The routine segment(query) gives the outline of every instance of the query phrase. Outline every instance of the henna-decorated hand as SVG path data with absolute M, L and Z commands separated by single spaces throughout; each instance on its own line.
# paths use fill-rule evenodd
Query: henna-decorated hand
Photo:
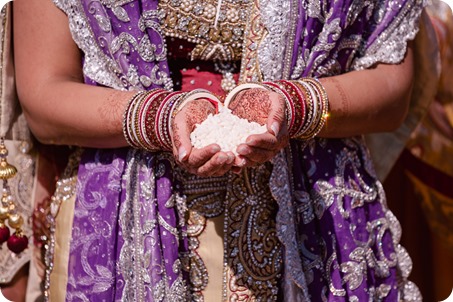
M 196 125 L 201 123 L 207 118 L 209 114 L 215 114 L 215 108 L 208 100 L 199 99 L 187 103 L 177 114 L 173 120 L 172 126 L 173 136 L 173 152 L 175 157 L 181 166 L 191 173 L 202 177 L 215 176 L 220 176 L 225 174 L 231 170 L 235 157 L 232 152 L 224 152 L 220 151 L 220 146 L 215 143 L 200 149 L 193 148 L 191 143 L 190 136 Z
M 247 138 L 246 143 L 238 146 L 237 151 L 239 155 L 236 157 L 233 171 L 239 172 L 242 167 L 250 167 L 259 165 L 271 159 L 283 148 L 288 144 L 289 138 L 286 120 L 286 106 L 285 101 L 282 96 L 275 92 L 269 90 L 258 88 L 253 88 L 242 91 L 230 102 L 229 107 L 235 115 L 246 119 L 250 122 L 256 122 L 262 125 L 267 125 L 267 133 L 251 135 Z

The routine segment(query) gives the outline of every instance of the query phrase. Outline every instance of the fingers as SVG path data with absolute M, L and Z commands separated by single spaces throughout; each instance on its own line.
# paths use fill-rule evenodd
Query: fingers
M 213 158 L 216 154 L 220 152 L 220 148 L 217 144 L 213 144 L 206 147 L 199 149 L 193 148 L 192 151 L 187 158 L 180 162 L 183 164 L 188 167 L 192 169 L 196 169 L 200 167 Z
M 179 163 L 189 172 L 203 177 L 223 175 L 231 170 L 239 174 L 243 167 L 255 167 L 273 158 L 288 142 L 285 101 L 278 93 L 259 88 L 241 91 L 229 106 L 237 116 L 267 125 L 268 132 L 249 136 L 245 144 L 241 144 L 236 151 L 240 155 L 236 156 L 231 152 L 221 152 L 219 146 L 214 144 L 198 150 L 191 147 L 190 135 L 196 121 L 201 122 L 207 117 L 209 106 L 204 112 L 200 113 L 201 103 L 190 103 L 177 114 L 173 122 L 173 152 Z
M 268 161 L 272 159 L 278 152 L 278 150 L 271 150 L 256 148 L 252 148 L 244 144 L 238 148 L 238 157 L 237 155 L 234 165 L 240 168 L 249 167 L 255 167 Z
M 213 144 L 200 149 L 193 148 L 190 138 L 190 134 L 194 127 L 195 123 L 200 122 L 211 112 L 207 110 L 201 115 L 189 106 L 186 107 L 176 115 L 172 125 L 173 135 L 172 134 L 173 144 L 173 152 L 175 157 L 181 166 L 185 168 L 189 172 L 201 176 L 218 176 L 223 175 L 229 171 L 234 161 L 234 154 L 231 152 L 220 152 L 220 146 L 216 144 Z M 192 106 L 197 104 L 193 103 Z
M 192 157 L 193 156 L 189 156 L 188 160 L 191 164 L 186 163 L 182 163 L 188 172 L 203 177 L 217 176 L 221 176 L 225 174 L 230 171 L 233 165 L 235 157 L 232 152 L 218 152 L 212 155 L 199 165 L 195 166 L 192 161 Z M 196 148 L 193 153 L 198 153 Z M 198 155 L 194 155 L 195 158 Z
M 226 153 L 224 152 L 220 152 L 215 155 L 208 161 L 197 169 L 194 174 L 204 177 L 217 176 L 221 176 L 225 174 L 230 171 L 233 165 L 235 158 L 234 154 L 231 152 Z
M 278 138 L 271 133 L 269 132 L 265 132 L 267 133 L 258 134 L 254 134 L 249 136 L 246 141 L 246 146 L 252 147 L 253 148 L 257 148 L 271 150 L 275 150 L 280 148 Z
M 252 135 L 248 137 L 246 143 L 238 146 L 237 151 L 238 155 L 238 159 L 236 159 L 235 164 L 240 167 L 247 167 L 256 166 L 272 159 L 277 153 L 281 148 L 280 143 L 276 137 L 270 133 L 263 133 L 265 134 Z
M 207 118 L 209 114 L 215 114 L 215 107 L 210 102 L 203 99 L 198 99 L 192 101 L 185 105 L 175 117 L 172 124 L 172 130 L 173 152 L 176 158 L 181 162 L 186 160 L 192 149 L 192 144 L 190 139 L 190 135 L 196 124 L 199 124 Z
M 234 154 L 231 152 L 221 152 L 219 146 L 215 144 L 199 149 L 193 148 L 190 154 L 185 158 L 178 163 L 183 167 L 189 172 L 196 175 L 203 177 L 216 176 L 221 176 L 227 173 L 231 168 L 234 162 L 235 158 Z
M 190 140 L 190 134 L 191 130 L 186 122 L 183 121 L 183 117 L 178 114 L 175 118 L 172 127 L 173 136 L 172 134 L 173 148 L 173 153 L 176 158 L 181 162 L 186 160 L 191 151 L 192 147 Z
M 289 138 L 286 128 L 282 129 L 284 130 L 279 131 L 279 137 L 277 137 L 272 134 L 268 132 L 263 134 L 252 135 L 248 137 L 246 143 L 239 145 L 236 151 L 239 155 L 235 161 L 235 165 L 239 167 L 253 167 L 268 161 L 272 159 L 278 152 L 288 144 Z

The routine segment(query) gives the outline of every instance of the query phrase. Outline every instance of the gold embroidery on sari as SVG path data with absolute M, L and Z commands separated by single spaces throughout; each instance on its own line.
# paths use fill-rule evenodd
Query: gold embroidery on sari
M 242 57 L 240 74 L 239 83 L 254 82 L 263 80 L 262 74 L 259 67 L 258 55 L 259 45 L 267 35 L 267 31 L 261 19 L 259 4 L 259 0 L 253 0 L 249 14 L 249 19 L 245 31 L 242 53 Z
M 240 60 L 242 53 L 242 42 L 245 25 L 247 18 L 247 9 L 249 0 L 237 0 L 215 1 L 211 0 L 201 3 L 188 0 L 164 0 L 159 2 L 159 6 L 162 16 L 162 29 L 167 36 L 182 38 L 197 44 L 191 53 L 192 60 L 198 59 L 205 60 L 236 61 Z
M 226 198 L 224 242 L 225 246 L 224 257 L 224 300 L 235 301 L 275 301 L 278 293 L 278 281 L 280 277 L 282 266 L 282 256 L 281 245 L 277 237 L 275 218 L 278 206 L 272 196 L 268 185 L 272 169 L 271 164 L 266 164 L 254 169 L 245 170 L 242 176 L 231 174 Z

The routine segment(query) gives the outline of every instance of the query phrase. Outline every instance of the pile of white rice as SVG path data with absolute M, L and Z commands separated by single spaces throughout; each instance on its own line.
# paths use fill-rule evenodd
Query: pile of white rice
M 214 115 L 210 114 L 207 119 L 200 124 L 198 124 L 190 136 L 192 144 L 195 148 L 202 148 L 214 143 L 219 145 L 222 151 L 231 151 L 236 154 L 237 146 L 245 142 L 249 135 L 265 133 L 267 129 L 265 125 L 262 126 L 255 122 L 250 122 L 237 116 L 232 114 L 231 110 L 223 106 L 219 106 L 219 113 Z

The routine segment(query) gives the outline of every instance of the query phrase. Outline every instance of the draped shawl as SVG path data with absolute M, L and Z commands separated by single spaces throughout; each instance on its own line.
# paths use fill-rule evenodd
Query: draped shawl
M 282 285 L 285 301 L 309 301 L 314 293 L 355 301 L 367 296 L 379 299 L 420 300 L 419 293 L 415 285 L 406 280 L 413 264 L 399 243 L 401 232 L 398 221 L 385 205 L 385 197 L 361 137 L 341 139 L 315 139 L 303 142 L 294 141 L 273 160 L 273 171 L 269 186 L 278 204 L 277 225 L 278 236 L 284 247 L 284 274 Z M 181 270 L 180 256 L 189 252 L 184 234 L 184 198 L 178 194 L 178 184 L 173 181 L 174 164 L 169 154 L 149 153 L 126 148 L 111 150 L 85 150 L 79 166 L 70 257 L 67 299 L 118 301 L 185 301 L 190 299 L 186 277 Z M 417 24 L 423 5 L 421 0 L 366 1 L 360 0 L 278 1 L 264 0 L 254 3 L 259 5 L 259 26 L 265 33 L 260 40 L 246 40 L 244 45 L 256 54 L 243 60 L 243 68 L 257 66 L 265 80 L 296 79 L 305 76 L 324 77 L 366 68 L 378 63 L 400 63 L 405 54 L 408 40 L 415 38 L 418 28 Z M 155 0 L 55 0 L 55 4 L 67 14 L 73 39 L 84 54 L 83 71 L 87 85 L 101 85 L 122 90 L 164 88 L 173 89 L 167 61 L 167 48 L 160 27 L 158 4 Z M 367 287 L 366 278 L 382 280 L 379 286 Z M 325 286 L 315 285 L 320 278 L 327 278 Z

